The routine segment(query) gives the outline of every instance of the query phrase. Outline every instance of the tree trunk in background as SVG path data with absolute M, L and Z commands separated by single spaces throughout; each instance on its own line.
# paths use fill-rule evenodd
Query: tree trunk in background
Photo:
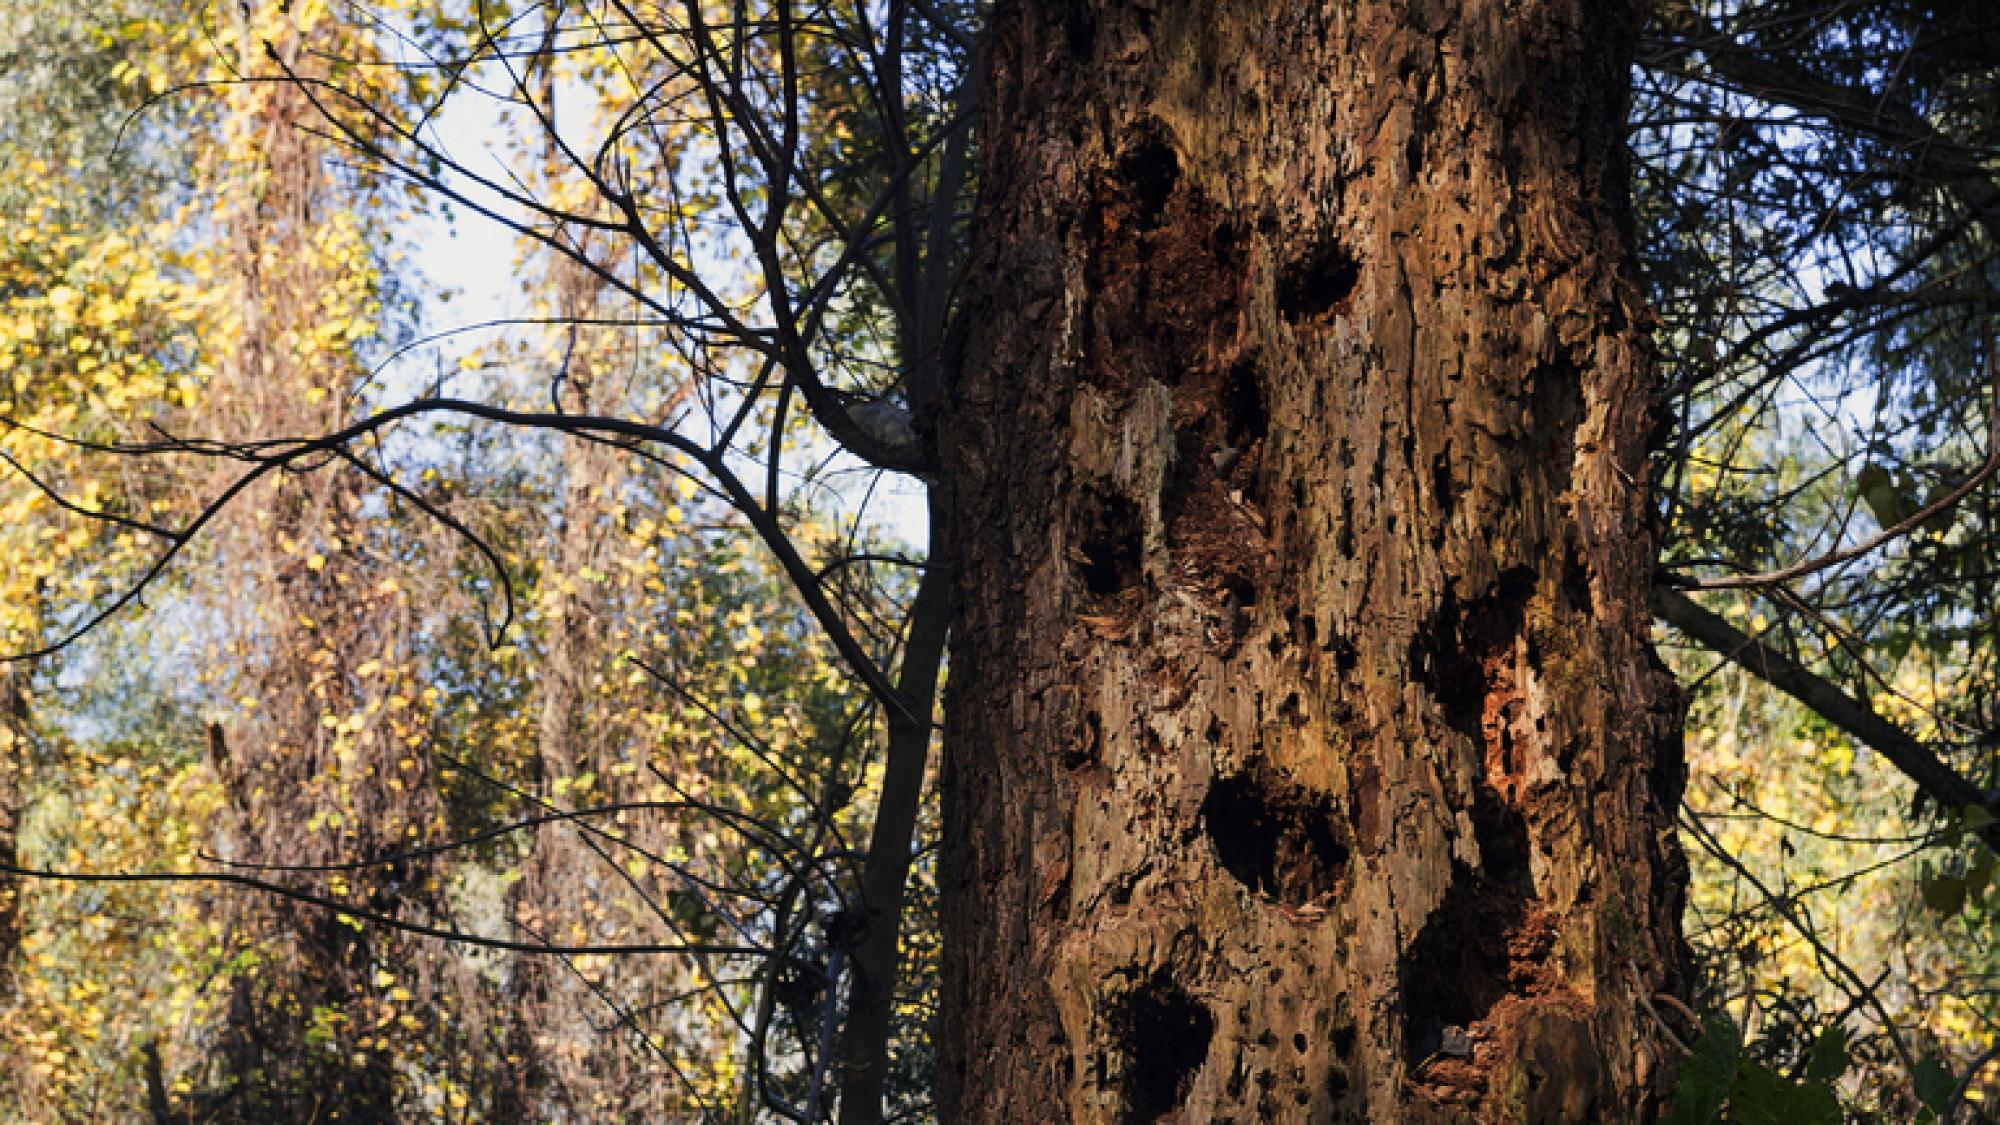
M 10 866 L 19 865 L 19 834 L 30 761 L 32 723 L 29 706 L 27 668 L 20 663 L 0 666 L 0 863 Z M 19 878 L 0 874 L 0 1002 L 11 1000 L 15 988 L 13 958 L 21 937 Z
M 535 678 L 538 689 L 537 761 L 544 800 L 557 779 L 570 779 L 614 760 L 597 738 L 606 732 L 593 682 L 606 666 L 606 609 L 599 585 L 579 576 L 605 565 L 608 517 L 619 467 L 613 451 L 590 442 L 564 443 L 554 521 L 542 545 L 549 559 L 540 609 L 547 622 Z M 611 1016 L 570 961 L 525 955 L 516 958 L 508 974 L 510 1052 L 523 1063 L 503 1080 L 510 1086 L 496 1108 L 504 1115 L 561 1120 L 606 1110 L 597 1100 L 617 1086 L 604 1071 L 617 1067 L 596 1053 L 601 1040 L 615 1051 L 626 1046 L 621 1040 L 595 1033 L 595 1025 Z M 609 924 L 617 894 L 615 860 L 606 860 L 574 824 L 554 822 L 537 828 L 519 880 L 507 894 L 507 914 L 526 939 L 580 945 L 605 936 L 599 927 Z M 587 316 L 593 296 L 582 271 L 557 265 L 551 272 L 566 316 Z M 567 389 L 565 406 L 582 414 L 596 409 L 586 377 Z M 554 800 L 558 808 L 590 803 L 561 794 Z
M 1622 134 L 1636 4 L 1573 0 L 1344 3 L 1003 3 L 992 19 L 983 180 L 962 355 L 940 424 L 959 569 L 947 727 L 943 1120 L 1625 1121 L 1657 1113 L 1674 1060 L 1649 997 L 1681 990 L 1678 702 L 1648 643 L 1649 534 L 1643 447 L 1654 397 L 1646 318 L 1631 270 Z
M 437 836 L 444 824 L 420 725 L 385 700 L 400 687 L 414 695 L 406 667 L 418 621 L 411 605 L 382 584 L 400 562 L 363 514 L 370 482 L 331 466 L 320 472 L 280 476 L 222 513 L 207 533 L 230 567 L 195 592 L 232 668 L 213 690 L 256 702 L 208 729 L 207 760 L 228 803 L 211 825 L 215 852 L 232 861 L 310 867 L 394 855 Z M 179 1073 L 197 1084 L 176 1110 L 190 1118 L 219 1122 L 391 1120 L 398 1113 L 398 1057 L 417 1057 L 413 1046 L 452 1027 L 439 980 L 457 970 L 451 962 L 409 957 L 412 940 L 381 928 L 352 926 L 327 909 L 219 887 L 210 905 L 229 967 L 214 987 L 231 997 L 218 1026 L 186 1042 L 211 1056 L 166 1057 L 166 1077 Z M 236 322 L 228 336 L 212 343 L 223 360 L 204 388 L 199 426 L 219 442 L 330 432 L 344 422 L 352 393 L 368 374 L 349 351 L 314 339 L 328 317 L 365 311 L 356 266 L 336 256 L 351 188 L 338 181 L 306 125 L 320 119 L 303 86 L 245 81 L 229 87 L 219 109 L 230 144 L 204 173 L 216 187 Z M 309 875 L 285 873 L 292 884 L 353 901 L 381 915 L 413 917 L 437 909 L 436 862 L 420 859 L 347 872 L 314 886 Z M 254 74 L 265 50 L 291 65 L 353 53 L 355 41 L 340 24 L 318 20 L 267 43 L 260 32 L 272 9 L 250 4 L 233 10 L 240 71 Z M 218 495 L 243 469 L 218 459 L 199 465 L 190 484 L 197 495 Z M 389 970 L 396 985 L 428 1002 L 404 1005 L 378 977 Z

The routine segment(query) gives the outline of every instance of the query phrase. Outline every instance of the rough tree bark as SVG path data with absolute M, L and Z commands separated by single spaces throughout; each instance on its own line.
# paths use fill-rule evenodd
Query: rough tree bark
M 1655 396 L 1644 311 L 1632 276 L 1622 131 L 1637 3 L 1592 0 L 1047 1 L 999 4 L 990 32 L 981 201 L 964 336 L 939 426 L 957 569 L 946 761 L 944 1120 L 1634 1121 L 1658 1112 L 1674 1057 L 1651 996 L 1683 988 L 1678 923 L 1685 875 L 1671 829 L 1680 783 L 1678 699 L 1649 645 L 1644 441 Z

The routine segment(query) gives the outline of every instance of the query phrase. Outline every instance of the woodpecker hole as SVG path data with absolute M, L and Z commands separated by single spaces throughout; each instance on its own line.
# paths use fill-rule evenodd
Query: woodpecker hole
M 1141 231 L 1160 228 L 1166 207 L 1180 179 L 1179 161 L 1161 126 L 1156 125 L 1143 131 L 1139 139 L 1118 156 L 1115 173 L 1129 200 L 1133 222 Z
M 1114 495 L 1100 495 L 1085 504 L 1078 540 L 1078 573 L 1087 591 L 1096 597 L 1107 598 L 1140 584 L 1142 578 L 1143 520 L 1139 507 L 1127 498 Z
M 1259 895 L 1292 906 L 1303 906 L 1335 893 L 1350 853 L 1336 834 L 1336 811 L 1331 799 L 1302 787 L 1279 782 L 1261 767 L 1239 774 L 1216 779 L 1202 805 L 1202 821 L 1220 864 L 1237 881 Z
M 1486 711 L 1507 667 L 1511 667 L 1514 643 L 1524 626 L 1526 608 L 1538 580 L 1538 573 L 1529 567 L 1514 567 L 1503 573 L 1490 593 L 1462 605 L 1449 587 L 1438 611 L 1412 639 L 1409 657 L 1412 676 L 1436 696 L 1447 724 L 1477 745 L 1484 745 Z
M 1208 1009 L 1162 973 L 1123 999 L 1112 1014 L 1115 1027 L 1125 1049 L 1126 1063 L 1121 1083 L 1126 1125 L 1147 1125 L 1172 1115 L 1185 1099 L 1192 1080 L 1206 1060 L 1216 1021 Z
M 1281 315 L 1294 326 L 1324 320 L 1329 314 L 1340 313 L 1360 280 L 1360 262 L 1338 241 L 1329 240 L 1312 250 L 1281 272 L 1278 283 L 1278 304 Z
M 1254 360 L 1245 360 L 1232 367 L 1225 377 L 1221 406 L 1224 419 L 1224 438 L 1228 446 L 1239 452 L 1244 451 L 1266 436 L 1269 426 L 1269 418 L 1262 386 Z

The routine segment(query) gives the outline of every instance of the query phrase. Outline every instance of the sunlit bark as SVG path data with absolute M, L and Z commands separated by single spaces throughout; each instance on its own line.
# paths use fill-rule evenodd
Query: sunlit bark
M 1683 989 L 1678 915 L 1685 874 L 1671 831 L 1679 790 L 1678 703 L 1648 643 L 1644 438 L 1654 394 L 1645 315 L 1631 273 L 1621 124 L 1637 5 L 1585 3 L 1110 3 L 1006 5 L 994 13 L 984 166 L 966 335 L 941 430 L 960 567 L 947 715 L 943 1111 L 945 1120 L 1630 1120 L 1656 1112 L 1674 1056 L 1650 997 Z

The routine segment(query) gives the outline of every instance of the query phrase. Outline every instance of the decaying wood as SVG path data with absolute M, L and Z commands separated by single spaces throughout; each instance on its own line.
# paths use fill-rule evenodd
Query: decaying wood
M 1003 3 L 992 25 L 977 259 L 940 433 L 959 565 L 946 739 L 944 1119 L 956 1121 L 1630 1121 L 1656 1112 L 1672 1060 L 1642 998 L 1683 988 L 1677 920 L 1685 881 L 1670 819 L 1679 795 L 1678 702 L 1648 643 L 1644 439 L 1654 394 L 1644 312 L 1631 274 L 1621 124 L 1636 6 L 1587 0 L 1314 3 Z

